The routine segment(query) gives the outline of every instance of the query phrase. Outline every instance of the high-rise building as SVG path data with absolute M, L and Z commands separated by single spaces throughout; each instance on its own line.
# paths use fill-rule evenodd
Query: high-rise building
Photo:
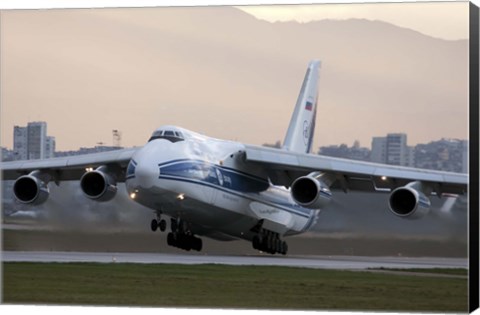
M 46 134 L 46 130 L 47 126 L 45 122 L 31 122 L 27 124 L 28 134 L 27 138 L 28 148 L 28 159 L 45 159 L 46 138 L 47 138 Z
M 14 154 L 14 159 L 17 160 L 24 160 L 28 159 L 28 154 L 27 131 L 27 127 L 14 126 L 14 144 L 13 148 Z
M 55 155 L 55 148 L 56 144 L 55 137 L 49 136 L 48 135 L 46 139 L 45 154 L 45 158 L 53 158 Z
M 47 126 L 46 122 L 29 122 L 26 127 L 14 126 L 14 154 L 16 160 L 35 159 L 42 159 L 54 157 L 55 145 L 55 139 L 52 137 L 47 137 Z
M 371 161 L 377 163 L 386 163 L 386 137 L 374 137 L 373 136 L 372 141 Z
M 386 141 L 386 163 L 392 165 L 406 165 L 407 148 L 406 143 L 406 134 L 394 133 L 396 134 L 387 134 Z
M 407 135 L 403 133 L 391 133 L 384 137 L 376 137 L 372 138 L 372 145 L 371 160 L 372 162 L 403 166 L 407 166 L 414 167 L 414 148 L 407 146 Z

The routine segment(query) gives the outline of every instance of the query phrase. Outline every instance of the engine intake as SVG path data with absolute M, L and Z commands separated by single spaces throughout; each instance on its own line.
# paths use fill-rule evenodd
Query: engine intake
M 26 204 L 39 205 L 43 203 L 48 199 L 49 195 L 49 190 L 46 182 L 39 178 L 39 171 L 34 171 L 27 175 L 22 176 L 17 179 L 14 184 L 13 188 L 13 192 L 16 199 L 21 203 Z
M 416 219 L 424 216 L 428 213 L 430 209 L 431 203 L 429 199 L 424 193 L 420 191 L 421 184 L 417 182 L 413 182 L 403 187 L 398 188 L 393 191 L 390 196 L 389 201 L 390 210 L 396 215 L 403 218 Z
M 322 180 L 323 174 L 317 175 L 313 175 L 311 174 L 307 176 L 300 177 L 293 182 L 291 189 L 291 195 L 295 202 L 301 206 L 308 208 L 314 209 L 318 209 L 323 207 L 329 203 L 331 199 L 332 195 L 330 190 L 327 184 Z
M 108 201 L 112 199 L 115 195 L 117 191 L 116 181 L 114 180 L 113 176 L 106 172 L 107 166 L 102 166 L 93 171 L 90 171 L 84 174 L 80 180 L 80 185 L 83 192 L 88 198 L 93 199 L 97 201 Z

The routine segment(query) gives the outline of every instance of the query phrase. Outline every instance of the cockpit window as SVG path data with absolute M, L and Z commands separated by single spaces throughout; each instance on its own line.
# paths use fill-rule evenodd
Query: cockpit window
M 148 142 L 149 142 L 156 139 L 165 139 L 170 141 L 174 143 L 177 142 L 185 140 L 182 133 L 178 131 L 168 130 L 156 130 L 152 135 Z

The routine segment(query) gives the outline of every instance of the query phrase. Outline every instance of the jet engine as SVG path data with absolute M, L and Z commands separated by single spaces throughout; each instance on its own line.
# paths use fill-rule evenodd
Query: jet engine
M 413 182 L 403 187 L 399 187 L 392 192 L 389 199 L 389 206 L 391 211 L 396 215 L 403 218 L 416 219 L 425 216 L 429 211 L 431 204 L 429 199 L 422 191 L 422 184 L 418 182 Z
M 318 209 L 323 207 L 329 203 L 331 199 L 332 195 L 330 190 L 324 179 L 326 179 L 324 174 L 313 173 L 306 176 L 300 177 L 296 179 L 293 183 L 291 187 L 291 195 L 294 201 L 301 206 L 312 209 Z
M 26 204 L 39 205 L 45 202 L 49 198 L 48 180 L 42 179 L 41 171 L 34 171 L 27 175 L 23 175 L 16 180 L 13 187 L 14 197 L 20 202 Z
M 116 181 L 114 178 L 114 176 L 107 171 L 107 166 L 101 166 L 95 170 L 86 172 L 80 179 L 80 185 L 83 192 L 88 198 L 98 201 L 108 201 L 112 199 L 115 195 L 117 191 Z

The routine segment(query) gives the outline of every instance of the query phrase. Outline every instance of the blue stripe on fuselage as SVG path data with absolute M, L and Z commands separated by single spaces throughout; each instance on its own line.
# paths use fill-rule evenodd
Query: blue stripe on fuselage
M 272 194 L 268 199 L 259 194 L 265 192 L 270 188 L 284 192 L 279 188 L 273 186 L 265 179 L 230 168 L 225 167 L 199 160 L 179 159 L 158 164 L 160 173 L 159 178 L 187 182 L 210 187 L 226 193 L 232 194 L 237 196 L 264 203 L 307 218 L 312 214 L 312 210 L 302 207 L 298 205 L 285 202 L 285 198 L 276 198 Z
M 263 203 L 297 215 L 301 216 L 305 218 L 310 218 L 312 215 L 312 210 L 300 207 L 294 208 L 294 205 L 283 202 L 272 201 L 261 198 L 262 196 L 258 195 L 256 199 L 252 194 L 246 194 L 241 192 L 228 189 L 210 183 L 192 179 L 180 177 L 165 175 L 160 175 L 159 178 L 164 179 L 185 182 L 205 186 L 227 193 L 240 197 Z
M 224 167 L 203 161 L 197 160 L 187 160 L 177 160 L 159 164 L 159 171 L 160 175 L 167 175 L 179 178 L 186 178 L 209 183 L 221 187 L 241 192 L 261 192 L 267 190 L 270 186 L 268 180 L 229 168 Z
M 270 185 L 269 181 L 263 178 L 223 166 L 201 160 L 183 159 L 177 159 L 158 164 L 160 173 L 159 178 L 163 179 L 181 181 L 209 187 L 219 191 L 266 204 L 306 218 L 310 218 L 314 217 L 314 211 L 310 209 L 304 208 L 296 204 L 287 203 L 285 199 L 278 196 L 270 195 L 266 198 L 260 194 L 267 191 L 271 187 L 278 192 L 283 190 L 278 187 Z M 325 196 L 331 198 L 331 195 L 322 191 Z
M 213 163 L 197 159 L 176 159 L 178 160 L 173 160 L 162 163 L 157 164 L 159 165 L 160 169 L 164 166 L 168 166 L 179 163 L 186 162 L 198 165 L 201 165 L 212 166 L 223 170 L 230 171 L 240 174 L 259 181 L 264 182 L 269 182 L 264 178 L 260 177 L 244 172 L 231 168 L 225 166 L 221 166 Z

